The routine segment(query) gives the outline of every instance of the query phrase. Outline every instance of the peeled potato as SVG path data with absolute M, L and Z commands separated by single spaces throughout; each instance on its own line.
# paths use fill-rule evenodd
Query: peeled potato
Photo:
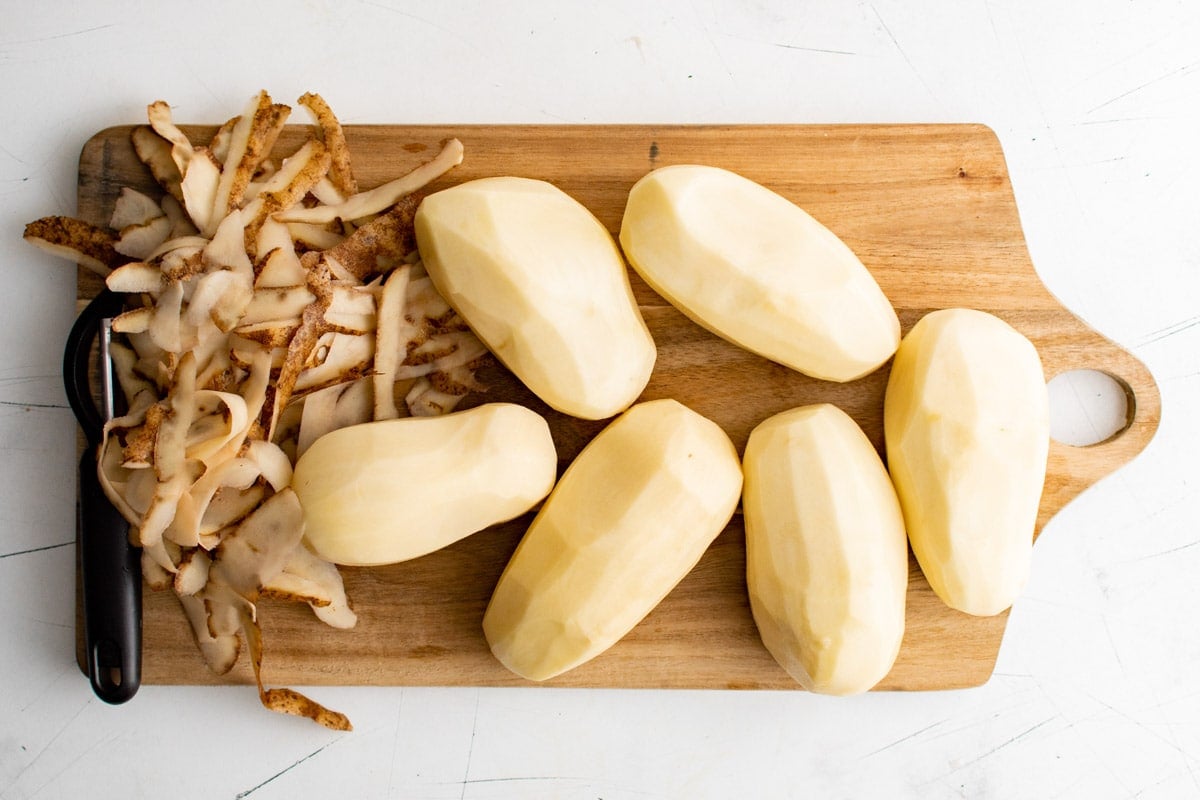
M 800 407 L 771 417 L 752 430 L 745 451 L 743 509 L 746 532 L 747 580 L 752 613 L 765 646 L 780 665 L 808 691 L 844 696 L 869 691 L 891 670 L 903 639 L 908 576 L 908 550 L 901 510 L 888 474 L 870 440 L 850 417 L 832 404 Z
M 993 616 L 1011 606 L 1028 579 L 1036 520 L 1046 471 L 1049 442 L 1048 396 L 1041 362 L 1033 343 L 1005 322 L 985 312 L 967 309 L 950 309 L 933 312 L 921 319 L 903 340 L 896 354 L 885 395 L 885 437 L 890 471 L 899 496 L 912 548 L 931 587 L 949 606 L 973 615 Z
M 731 518 L 741 493 L 742 475 L 736 450 L 726 434 L 714 423 L 673 400 L 656 400 L 635 405 L 607 426 L 572 463 L 529 528 L 498 582 L 482 623 L 494 656 L 513 672 L 530 680 L 547 680 L 592 659 L 622 638 L 688 573 Z
M 894 310 L 876 282 L 857 256 L 834 234 L 789 200 L 735 173 L 709 166 L 679 165 L 657 169 L 639 180 L 630 191 L 620 233 L 620 242 L 632 266 L 651 287 L 698 324 L 744 348 L 813 377 L 842 383 L 873 372 L 895 352 L 901 330 Z
M 341 565 L 370 566 L 400 562 L 430 553 L 491 525 L 514 518 L 528 510 L 549 493 L 556 479 L 557 456 L 547 423 L 539 414 L 515 404 L 493 403 L 442 416 L 393 419 L 343 428 L 319 437 L 297 461 L 292 484 L 304 511 L 306 541 L 320 557 Z
M 620 412 L 634 402 L 647 384 L 656 356 L 656 347 L 635 302 L 621 255 L 609 232 L 585 207 L 547 182 L 514 177 L 498 177 L 471 181 L 425 197 L 416 213 L 415 228 L 420 254 L 436 287 L 484 343 L 529 389 L 553 408 L 576 417 L 601 420 Z

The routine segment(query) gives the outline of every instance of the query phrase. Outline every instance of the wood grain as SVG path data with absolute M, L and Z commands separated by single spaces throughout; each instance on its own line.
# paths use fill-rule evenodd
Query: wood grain
M 702 162 L 734 170 L 797 202 L 846 241 L 874 274 L 908 330 L 926 311 L 964 305 L 992 312 L 1013 324 L 1037 345 L 1048 379 L 1064 371 L 1089 367 L 1109 373 L 1125 388 L 1130 401 L 1128 427 L 1101 444 L 1080 448 L 1053 443 L 1037 530 L 1080 492 L 1131 459 L 1149 442 L 1158 424 L 1161 402 L 1152 376 L 1138 360 L 1072 315 L 1045 289 L 1030 261 L 1000 144 L 992 131 L 980 125 L 877 125 L 757 126 L 354 126 L 346 130 L 361 187 L 378 185 L 426 159 L 444 138 L 455 135 L 465 144 L 466 162 L 432 188 L 484 176 L 510 174 L 549 180 L 584 203 L 616 235 L 628 188 L 652 167 Z M 475 535 L 438 553 L 392 567 L 343 571 L 361 622 L 350 632 L 334 631 L 313 620 L 307 608 L 268 601 L 261 609 L 266 644 L 265 679 L 270 684 L 527 685 L 492 659 L 479 625 L 494 583 L 528 522 L 528 517 Z M 597 659 L 549 682 L 548 686 L 782 689 L 798 688 L 762 647 L 750 615 L 745 582 L 741 518 L 737 515 L 693 571 L 630 635 Z M 741 451 L 751 428 L 774 412 L 813 402 L 835 402 L 853 416 L 882 451 L 882 399 L 888 367 L 851 384 L 831 384 L 807 378 L 724 342 L 685 319 L 631 273 L 636 295 L 659 348 L 658 364 L 643 398 L 672 396 L 721 424 Z M 950 610 L 935 597 L 911 557 L 906 632 L 898 661 L 878 688 L 898 691 L 979 686 L 991 676 L 1008 615 L 978 619 Z M 206 671 L 175 600 L 166 593 L 146 593 L 144 681 L 167 684 L 251 683 L 253 678 L 245 662 L 221 679 Z M 79 216 L 103 224 L 121 187 L 155 188 L 129 145 L 129 128 L 111 128 L 96 135 L 81 151 Z M 492 389 L 474 402 L 510 399 L 546 414 L 564 466 L 602 426 L 550 411 L 500 367 L 482 375 Z M 84 301 L 99 289 L 99 280 L 80 271 L 79 298 Z M 277 150 L 290 153 L 305 132 L 289 127 Z M 188 135 L 201 142 L 214 128 L 191 127 Z

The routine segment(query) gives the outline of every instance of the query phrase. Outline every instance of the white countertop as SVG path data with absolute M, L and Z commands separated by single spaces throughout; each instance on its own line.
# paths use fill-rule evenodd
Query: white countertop
M 1182 2 L 785 2 L 614 2 L 571 11 L 566 3 L 309 2 L 169 4 L 31 3 L 5 16 L 0 51 L 5 123 L 0 127 L 0 312 L 7 341 L 0 362 L 0 798 L 120 797 L 575 798 L 1179 798 L 1200 796 L 1200 601 L 1200 472 L 1193 452 L 1200 441 L 1200 138 L 1200 5 Z M 1003 145 L 1032 259 L 1045 283 L 1069 308 L 1150 366 L 1163 398 L 1158 436 L 1141 456 L 1072 503 L 1049 524 L 1035 549 L 1033 579 L 1013 609 L 994 678 L 980 689 L 826 699 L 799 692 L 594 691 L 537 689 L 321 688 L 314 696 L 351 716 L 356 730 L 345 735 L 260 710 L 250 687 L 213 689 L 146 686 L 128 706 L 110 707 L 95 699 L 73 660 L 75 425 L 60 385 L 60 358 L 73 310 L 75 269 L 22 243 L 22 224 L 43 215 L 73 212 L 78 152 L 85 139 L 105 126 L 141 122 L 147 101 L 168 99 L 179 121 L 214 122 L 228 118 L 260 87 L 286 101 L 310 89 L 323 93 L 344 122 L 983 122 L 995 129 Z M 1055 393 L 1065 426 L 1086 430 L 1094 418 L 1071 398 L 1087 389 Z

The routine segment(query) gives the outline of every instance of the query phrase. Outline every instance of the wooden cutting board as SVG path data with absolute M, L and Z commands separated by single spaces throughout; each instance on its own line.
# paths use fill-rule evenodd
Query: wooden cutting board
M 1043 359 L 1047 380 L 1064 371 L 1090 367 L 1114 375 L 1130 396 L 1128 426 L 1108 441 L 1082 449 L 1053 442 L 1037 530 L 1081 491 L 1131 459 L 1148 443 L 1158 424 L 1161 403 L 1153 378 L 1139 361 L 1076 318 L 1045 289 L 1030 261 L 999 141 L 986 126 L 957 125 L 708 126 L 356 126 L 346 131 L 361 187 L 371 187 L 401 174 L 429 157 L 442 139 L 456 135 L 465 145 L 466 161 L 432 188 L 485 176 L 508 174 L 549 180 L 589 207 L 615 235 L 629 187 L 652 167 L 698 162 L 732 169 L 790 198 L 829 227 L 857 252 L 895 306 L 906 332 L 926 311 L 951 306 L 977 307 L 1002 317 L 1033 340 Z M 344 569 L 346 586 L 361 620 L 354 631 L 336 631 L 317 622 L 306 607 L 269 601 L 259 609 L 265 637 L 264 679 L 270 685 L 354 684 L 507 686 L 528 684 L 493 660 L 479 625 L 494 584 L 529 520 L 527 516 L 411 562 L 384 568 Z M 554 686 L 784 689 L 797 687 L 763 648 L 751 618 L 744 579 L 743 530 L 739 513 L 685 580 L 621 642 L 595 660 L 547 683 Z M 853 416 L 882 450 L 882 397 L 889 368 L 842 386 L 811 379 L 725 343 L 684 318 L 631 273 L 635 292 L 659 349 L 658 364 L 643 398 L 673 397 L 721 424 L 741 451 L 752 427 L 776 411 L 814 402 L 834 402 Z M 907 628 L 899 658 L 880 689 L 943 689 L 983 684 L 992 672 L 1008 615 L 977 619 L 949 609 L 934 595 L 910 556 Z M 252 683 L 246 659 L 225 678 L 211 675 L 196 652 L 180 609 L 171 594 L 146 592 L 144 682 L 166 684 Z M 121 186 L 157 191 L 129 144 L 129 127 L 101 131 L 85 145 L 80 160 L 79 213 L 88 220 L 105 224 Z M 499 367 L 481 375 L 492 388 L 473 402 L 503 400 L 525 403 L 547 416 L 564 466 L 601 427 L 550 411 Z M 99 289 L 99 280 L 81 271 L 78 296 L 84 301 Z M 304 133 L 288 128 L 277 152 L 292 152 Z M 213 128 L 186 128 L 193 141 L 206 142 Z

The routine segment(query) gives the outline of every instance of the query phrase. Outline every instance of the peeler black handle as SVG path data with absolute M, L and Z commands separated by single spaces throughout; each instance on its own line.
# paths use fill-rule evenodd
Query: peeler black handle
M 80 466 L 80 493 L 78 531 L 81 566 L 87 670 L 95 695 L 109 704 L 121 704 L 132 698 L 140 686 L 142 643 L 141 617 L 142 585 L 140 570 L 140 551 L 130 543 L 128 523 L 105 495 L 98 479 L 96 455 L 90 451 L 84 454 Z
M 120 704 L 132 698 L 140 686 L 142 642 L 142 585 L 140 551 L 129 542 L 129 525 L 103 492 L 98 476 L 96 451 L 101 441 L 105 416 L 93 400 L 89 371 L 92 345 L 99 333 L 104 318 L 115 316 L 122 308 L 122 298 L 105 289 L 83 310 L 70 332 L 64 356 L 64 380 L 68 400 L 89 443 L 80 462 L 80 495 L 76 525 L 82 587 L 86 670 L 96 695 L 107 703 Z

